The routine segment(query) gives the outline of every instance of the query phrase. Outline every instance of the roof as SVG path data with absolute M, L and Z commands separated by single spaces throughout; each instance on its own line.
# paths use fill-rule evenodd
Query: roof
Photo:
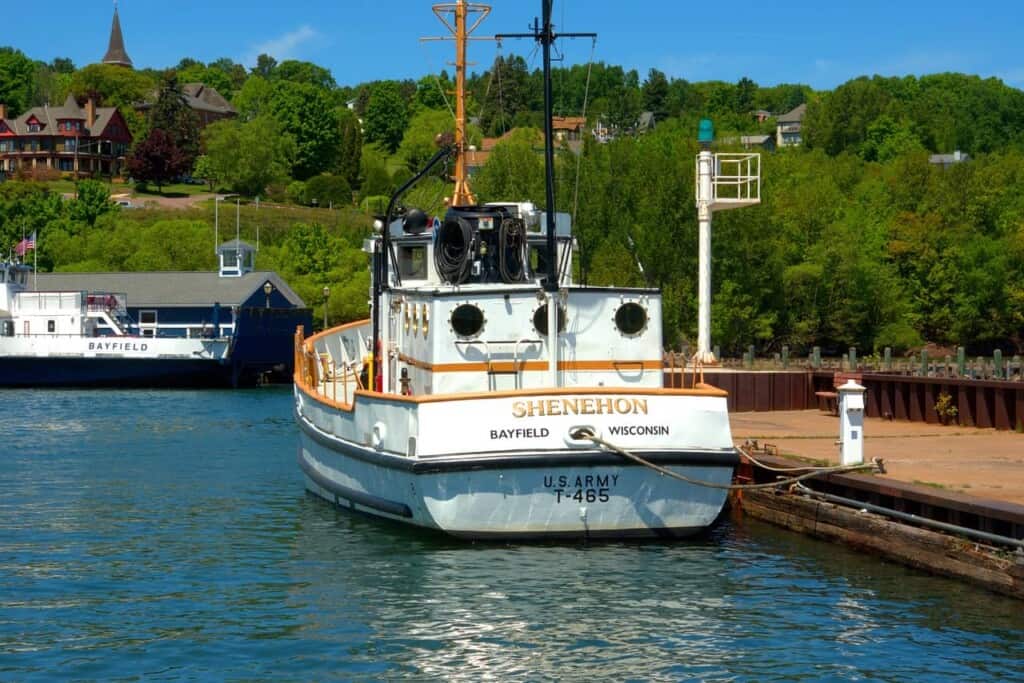
M 806 112 L 807 107 L 806 103 L 799 105 L 789 112 L 781 115 L 776 118 L 777 123 L 781 124 L 784 123 L 797 123 L 801 122 Z
M 762 145 L 774 139 L 773 137 L 768 135 L 749 135 L 747 136 L 741 136 L 740 139 L 741 144 L 748 145 Z
M 182 86 L 182 91 L 189 106 L 195 110 L 200 110 L 229 115 L 233 115 L 237 113 L 230 103 L 214 88 L 201 83 L 188 83 Z
M 949 154 L 933 154 L 929 156 L 929 163 L 936 164 L 949 165 L 970 160 L 970 155 L 957 150 Z
M 218 252 L 225 250 L 246 250 L 255 252 L 256 248 L 251 244 L 239 239 L 234 239 L 223 243 L 217 248 Z
M 89 273 L 38 273 L 36 291 L 92 291 L 124 293 L 131 307 L 160 307 L 212 306 L 215 302 L 227 306 L 241 304 L 262 288 L 265 282 L 270 281 L 288 301 L 299 307 L 304 307 L 305 303 L 278 274 L 271 271 L 256 271 L 247 273 L 240 277 L 220 277 L 216 271 L 164 271 L 156 272 Z
M 133 64 L 125 49 L 123 37 L 119 20 L 118 10 L 115 3 L 114 12 L 110 37 L 107 51 L 101 63 L 110 64 L 132 68 Z
M 237 110 L 214 88 L 202 83 L 188 83 L 181 86 L 182 99 L 192 110 L 209 112 L 226 116 L 233 116 L 237 114 Z M 159 90 L 154 90 L 148 96 L 147 101 L 136 105 L 136 109 L 145 110 L 152 108 L 159 96 Z
M 586 126 L 586 117 L 566 117 L 552 116 L 552 130 L 579 130 Z
M 61 120 L 86 120 L 87 116 L 85 112 L 78 104 L 73 96 L 69 95 L 63 106 L 55 107 L 47 105 L 31 108 L 15 119 L 4 119 L 8 126 L 16 135 L 29 135 L 28 121 L 34 117 L 42 124 L 43 128 L 40 133 L 30 133 L 34 135 L 63 135 L 57 128 L 57 122 Z M 97 107 L 95 111 L 96 118 L 92 126 L 85 131 L 94 138 L 104 131 L 118 110 L 114 107 Z

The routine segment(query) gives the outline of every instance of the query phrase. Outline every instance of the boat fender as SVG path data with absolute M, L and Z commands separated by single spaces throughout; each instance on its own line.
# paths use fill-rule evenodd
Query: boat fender
M 386 424 L 382 422 L 378 422 L 373 425 L 371 437 L 371 444 L 375 449 L 380 450 L 383 448 L 386 435 Z

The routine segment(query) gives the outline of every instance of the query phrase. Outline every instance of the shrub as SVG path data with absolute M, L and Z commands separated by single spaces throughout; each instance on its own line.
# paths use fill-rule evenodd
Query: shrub
M 921 336 L 912 326 L 905 322 L 899 321 L 884 326 L 876 336 L 874 347 L 876 352 L 890 346 L 895 354 L 901 354 L 912 348 L 923 345 L 923 340 Z

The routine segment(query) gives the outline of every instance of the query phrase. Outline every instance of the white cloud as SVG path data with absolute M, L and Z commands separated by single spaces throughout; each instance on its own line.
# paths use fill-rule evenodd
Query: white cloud
M 318 32 L 308 25 L 304 25 L 295 30 L 253 46 L 244 62 L 251 66 L 255 64 L 258 55 L 267 54 L 280 61 L 292 57 L 296 49 L 308 42 L 319 37 Z

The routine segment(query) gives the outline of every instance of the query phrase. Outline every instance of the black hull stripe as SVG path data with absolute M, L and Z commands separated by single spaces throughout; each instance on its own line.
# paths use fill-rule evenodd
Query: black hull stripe
M 381 467 L 420 474 L 534 468 L 615 466 L 641 467 L 617 454 L 601 450 L 588 450 L 552 452 L 522 452 L 495 454 L 464 455 L 456 457 L 443 456 L 435 458 L 414 459 L 376 451 L 324 434 L 296 411 L 295 418 L 304 434 L 326 449 Z M 720 452 L 642 451 L 642 456 L 649 461 L 664 466 L 700 466 L 734 468 L 740 460 L 735 449 Z
M 407 505 L 345 487 L 325 477 L 308 464 L 300 449 L 299 458 L 299 464 L 305 475 L 319 487 L 339 497 L 344 498 L 356 504 L 395 516 L 407 518 L 412 518 L 412 511 Z

